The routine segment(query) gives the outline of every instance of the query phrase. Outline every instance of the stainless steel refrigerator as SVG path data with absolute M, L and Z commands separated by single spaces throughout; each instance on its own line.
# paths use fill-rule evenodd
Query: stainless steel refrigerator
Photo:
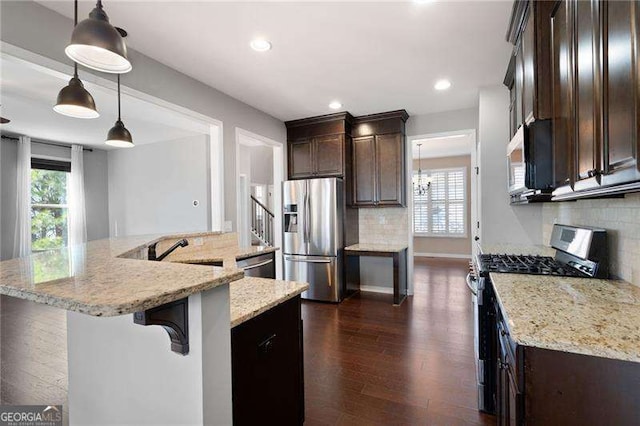
M 297 180 L 283 182 L 283 244 L 284 276 L 286 280 L 306 282 L 310 283 L 310 288 L 301 295 L 306 299 L 333 302 L 340 302 L 344 296 L 342 254 L 344 246 L 343 230 L 344 204 L 343 181 L 337 178 L 321 178 L 319 179 Z

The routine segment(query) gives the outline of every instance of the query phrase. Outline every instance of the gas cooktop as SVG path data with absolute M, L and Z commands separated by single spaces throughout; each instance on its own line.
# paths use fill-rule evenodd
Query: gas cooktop
M 486 272 L 515 273 L 542 275 L 548 275 L 578 277 L 588 277 L 588 275 L 567 264 L 558 261 L 551 257 L 527 255 L 487 254 L 481 254 L 479 257 L 479 266 L 481 271 Z

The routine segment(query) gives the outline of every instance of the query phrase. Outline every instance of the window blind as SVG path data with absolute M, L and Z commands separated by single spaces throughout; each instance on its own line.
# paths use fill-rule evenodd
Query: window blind
M 414 172 L 413 182 L 414 186 L 413 196 L 414 200 L 414 233 L 419 234 L 442 236 L 466 236 L 466 190 L 466 168 L 456 168 L 454 169 L 432 170 L 423 170 L 423 178 L 431 179 L 430 189 L 424 194 L 420 195 L 415 192 L 418 179 L 418 173 Z

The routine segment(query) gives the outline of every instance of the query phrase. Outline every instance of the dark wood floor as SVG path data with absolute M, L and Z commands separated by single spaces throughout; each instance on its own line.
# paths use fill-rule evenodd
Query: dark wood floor
M 415 294 L 398 307 L 391 306 L 391 295 L 361 294 L 337 305 L 306 302 L 302 305 L 305 328 L 305 380 L 307 425 L 430 425 L 495 424 L 495 418 L 477 413 L 473 347 L 472 305 L 464 280 L 468 262 L 461 260 L 418 259 L 415 266 Z M 0 300 L 0 404 L 63 404 L 66 412 L 67 367 L 66 362 L 66 316 L 62 310 L 2 296 Z
M 417 425 L 495 424 L 495 417 L 480 414 L 477 410 L 473 340 L 473 324 L 471 299 L 464 278 L 468 270 L 468 262 L 464 260 L 415 259 L 415 295 L 409 298 L 399 307 L 392 307 L 390 295 L 364 293 L 347 300 L 338 306 L 306 302 L 303 306 L 305 341 L 305 380 L 307 425 L 405 424 Z

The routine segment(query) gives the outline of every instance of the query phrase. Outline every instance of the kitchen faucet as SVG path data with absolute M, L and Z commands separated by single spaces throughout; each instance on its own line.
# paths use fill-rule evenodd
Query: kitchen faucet
M 188 240 L 186 239 L 181 239 L 164 252 L 159 256 L 156 255 L 156 248 L 158 243 L 157 242 L 153 244 L 148 247 L 148 260 L 155 261 L 161 261 L 174 251 L 179 247 L 185 247 L 189 245 Z

